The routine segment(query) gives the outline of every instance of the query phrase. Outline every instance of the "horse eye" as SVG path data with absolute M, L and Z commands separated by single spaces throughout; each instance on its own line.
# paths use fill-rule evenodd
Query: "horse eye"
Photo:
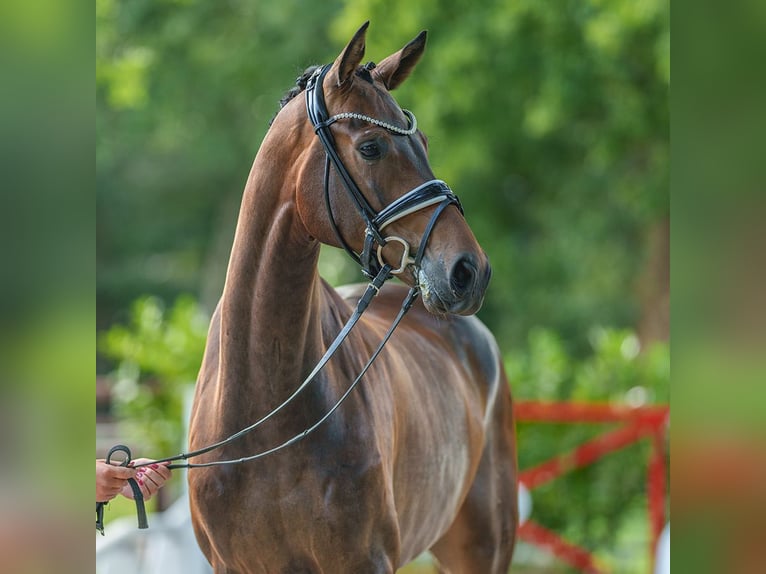
M 366 159 L 371 160 L 380 158 L 381 154 L 381 150 L 379 146 L 376 142 L 366 142 L 360 145 L 358 149 L 361 155 Z

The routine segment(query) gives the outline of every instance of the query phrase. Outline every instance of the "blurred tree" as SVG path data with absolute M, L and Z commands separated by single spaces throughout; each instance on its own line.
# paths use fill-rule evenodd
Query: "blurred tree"
M 422 28 L 430 28 L 428 54 L 396 97 L 415 111 L 430 140 L 435 173 L 449 181 L 466 203 L 470 220 L 493 263 L 494 280 L 482 315 L 506 349 L 523 343 L 531 326 L 546 326 L 563 334 L 566 345 L 585 353 L 587 329 L 595 323 L 629 328 L 641 322 L 642 305 L 663 305 L 653 294 L 665 277 L 646 262 L 667 267 L 667 261 L 650 252 L 651 239 L 667 220 L 668 144 L 667 94 L 669 78 L 667 5 L 656 0 L 581 1 L 561 3 L 491 0 L 477 8 L 465 0 L 411 3 L 402 0 L 313 3 L 290 0 L 281 3 L 144 1 L 128 3 L 97 1 L 97 177 L 99 325 L 105 326 L 137 296 L 148 291 L 168 299 L 183 291 L 198 293 L 210 309 L 220 293 L 243 182 L 279 97 L 307 64 L 331 60 L 362 21 L 372 19 L 368 56 L 377 61 L 409 40 Z M 339 281 L 358 278 L 349 266 L 331 272 Z M 328 254 L 331 265 L 341 265 L 342 258 Z M 662 241 L 654 251 L 667 251 Z
M 395 94 L 401 105 L 414 111 L 429 140 L 433 170 L 459 193 L 471 225 L 493 262 L 493 279 L 481 317 L 499 338 L 517 397 L 532 398 L 667 402 L 669 382 L 667 346 L 642 344 L 667 335 L 667 287 L 669 22 L 668 3 L 657 0 L 487 0 L 478 4 L 467 0 L 334 0 L 313 3 L 306 0 L 204 2 L 200 0 L 97 0 L 97 114 L 98 328 L 154 312 L 149 304 L 129 315 L 129 302 L 148 292 L 167 302 L 183 291 L 195 294 L 208 314 L 220 295 L 242 189 L 254 155 L 283 94 L 308 64 L 330 62 L 363 21 L 371 20 L 367 58 L 377 62 L 428 28 L 428 51 L 413 75 Z M 619 572 L 639 571 L 621 541 L 640 514 L 644 453 L 640 445 L 535 493 L 535 517 L 588 546 L 617 549 L 608 556 Z M 110 354 L 134 380 L 177 377 L 152 370 L 150 350 L 158 335 L 135 322 L 111 335 Z M 521 467 L 585 440 L 594 429 L 519 429 Z M 319 261 L 323 275 L 335 284 L 361 278 L 344 253 L 325 248 Z M 200 350 L 191 343 L 184 356 L 198 363 Z
M 135 301 L 131 307 L 129 320 L 126 325 L 116 325 L 101 335 L 99 346 L 104 354 L 118 363 L 111 376 L 113 383 L 111 392 L 114 410 L 120 422 L 124 435 L 155 458 L 175 454 L 184 447 L 183 390 L 193 384 L 196 379 L 205 345 L 210 317 L 202 311 L 194 299 L 188 296 L 180 296 L 169 310 L 157 297 L 144 297 Z
M 669 17 L 667 4 L 658 0 L 583 0 L 559 2 L 488 0 L 479 7 L 467 0 L 442 0 L 413 4 L 405 0 L 350 0 L 334 26 L 334 37 L 340 43 L 366 18 L 373 20 L 374 59 L 388 54 L 424 28 L 430 28 L 427 55 L 397 96 L 404 107 L 413 108 L 429 138 L 431 158 L 437 174 L 451 184 L 464 202 L 469 220 L 493 263 L 493 282 L 482 315 L 506 349 L 524 343 L 526 333 L 534 326 L 547 326 L 562 334 L 566 345 L 581 353 L 587 352 L 587 330 L 595 324 L 634 328 L 642 313 L 639 289 L 663 289 L 641 285 L 640 278 L 651 255 L 649 248 L 654 227 L 662 226 L 668 215 L 668 157 Z
M 331 54 L 326 24 L 338 8 L 337 3 L 290 0 L 275 2 L 176 0 L 138 0 L 130 3 L 102 0 L 96 1 L 97 199 L 98 322 L 102 328 L 123 316 L 131 300 L 150 292 L 169 301 L 182 291 L 196 293 L 211 311 L 221 291 L 241 194 L 252 160 L 282 95 L 307 65 Z

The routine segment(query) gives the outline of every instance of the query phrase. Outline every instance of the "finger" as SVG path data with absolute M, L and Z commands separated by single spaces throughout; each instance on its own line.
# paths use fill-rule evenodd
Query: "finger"
M 122 489 L 120 492 L 125 498 L 132 500 L 134 500 L 134 494 L 132 488 L 128 486 L 128 487 Z
M 104 460 L 105 463 L 111 466 L 120 467 L 124 466 L 123 465 L 125 460 L 125 456 L 123 455 L 116 455 L 116 459 L 111 459 L 108 461 Z
M 116 478 L 124 480 L 128 478 L 132 478 L 135 474 L 135 469 L 127 467 L 108 465 L 104 464 L 101 468 L 102 474 L 108 477 L 112 478 Z
M 143 473 L 142 478 L 145 484 L 149 485 L 155 492 L 164 484 L 164 479 L 156 471 L 148 470 Z
M 112 477 L 118 478 L 122 480 L 126 480 L 130 478 L 135 478 L 137 470 L 129 467 L 114 467 L 109 470 Z
M 151 499 L 152 494 L 150 490 L 146 484 L 140 484 L 139 487 L 142 493 L 144 500 L 147 501 Z
M 120 491 L 123 496 L 129 499 L 134 500 L 135 496 L 132 485 L 128 484 Z M 146 486 L 142 483 L 141 479 L 137 479 L 136 483 L 139 491 L 144 499 L 147 500 L 150 494 Z
M 163 478 L 165 480 L 169 479 L 172 475 L 171 471 L 168 467 L 171 461 L 155 462 L 151 459 L 142 458 L 134 460 L 135 466 L 139 466 L 138 471 L 150 469 L 157 471 Z
M 127 483 L 127 479 L 118 477 L 111 476 L 113 477 L 109 477 L 107 484 L 110 489 L 117 489 L 117 491 L 121 490 Z
M 140 468 L 137 473 L 136 478 L 137 483 L 145 499 L 147 500 L 152 497 L 153 491 L 152 489 L 153 483 L 147 476 L 146 468 Z
M 149 481 L 143 480 L 139 485 L 143 495 L 144 499 L 147 501 L 151 499 L 156 490 L 153 489 Z
M 168 468 L 169 462 L 163 463 L 153 463 L 148 467 L 155 471 L 158 475 L 162 477 L 163 481 L 171 478 L 172 474 L 170 469 Z

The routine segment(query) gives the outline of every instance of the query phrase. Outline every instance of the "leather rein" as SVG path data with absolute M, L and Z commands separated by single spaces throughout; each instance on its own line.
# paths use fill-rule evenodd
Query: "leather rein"
M 317 68 L 306 85 L 306 101 L 308 116 L 326 152 L 324 187 L 326 206 L 333 229 L 340 243 L 371 280 L 351 316 L 318 363 L 293 393 L 278 406 L 249 426 L 218 442 L 196 450 L 132 466 L 137 468 L 151 464 L 184 460 L 207 453 L 233 442 L 252 431 L 275 415 L 294 400 L 314 379 L 340 347 L 386 281 L 412 264 L 416 281 L 422 258 L 429 238 L 438 218 L 447 206 L 454 204 L 463 213 L 460 201 L 445 182 L 434 179 L 417 186 L 378 212 L 373 209 L 343 164 L 337 152 L 330 127 L 335 122 L 344 119 L 363 120 L 383 128 L 396 135 L 410 136 L 417 131 L 416 119 L 411 112 L 403 110 L 410 123 L 410 127 L 404 129 L 362 114 L 346 112 L 330 116 L 324 102 L 323 80 L 332 64 Z M 167 465 L 169 469 L 210 467 L 243 463 L 265 457 L 300 441 L 313 432 L 333 414 L 352 392 L 380 353 L 420 293 L 416 283 L 408 292 L 397 315 L 378 346 L 354 380 L 329 411 L 311 426 L 282 443 L 267 450 L 240 458 L 199 463 L 185 462 Z M 344 241 L 331 210 L 329 183 L 331 163 L 335 169 L 366 225 L 363 251 L 359 255 Z M 437 205 L 426 227 L 414 257 L 410 257 L 410 246 L 403 238 L 394 235 L 384 236 L 382 232 L 386 226 L 410 214 L 434 205 Z M 403 245 L 403 253 L 398 269 L 384 262 L 381 253 L 383 246 L 392 241 Z M 131 478 L 139 519 L 139 528 L 147 528 L 143 498 Z M 127 457 L 121 464 L 125 467 L 130 461 L 130 450 L 123 445 L 117 445 L 110 450 L 109 456 L 118 451 L 126 452 Z M 103 503 L 97 503 L 97 527 L 103 535 Z

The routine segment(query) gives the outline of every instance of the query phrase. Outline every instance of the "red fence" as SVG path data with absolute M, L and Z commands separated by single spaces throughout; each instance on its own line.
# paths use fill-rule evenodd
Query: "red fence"
M 611 428 L 567 453 L 558 455 L 520 473 L 520 480 L 530 491 L 570 471 L 592 463 L 606 455 L 645 438 L 651 441 L 652 448 L 648 463 L 647 482 L 647 491 L 650 539 L 649 551 L 653 558 L 657 542 L 665 523 L 666 478 L 665 439 L 670 408 L 666 405 L 658 406 L 633 407 L 604 404 L 519 402 L 515 406 L 517 422 L 564 423 L 621 423 L 615 428 Z M 568 564 L 590 574 L 604 574 L 605 570 L 597 565 L 592 553 L 566 540 L 532 520 L 528 520 L 520 526 L 518 533 L 520 539 L 544 549 Z

